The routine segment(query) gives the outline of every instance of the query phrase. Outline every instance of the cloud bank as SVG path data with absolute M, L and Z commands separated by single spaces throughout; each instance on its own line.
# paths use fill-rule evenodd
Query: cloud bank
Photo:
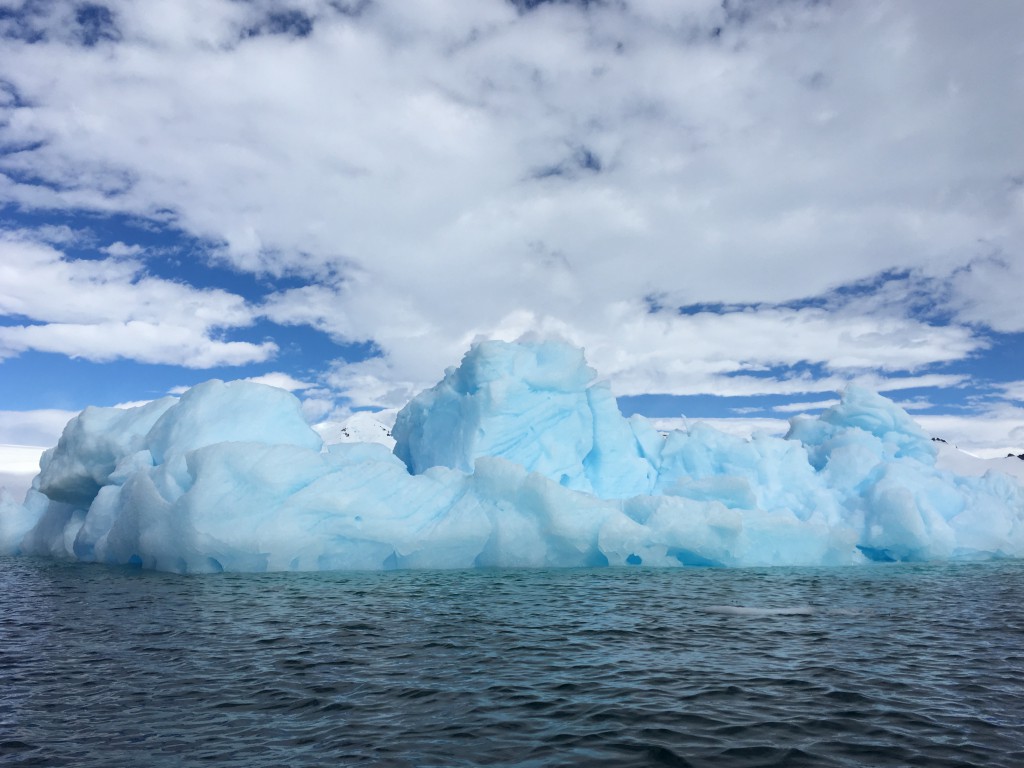
M 279 347 L 231 335 L 257 321 L 318 328 L 340 343 L 366 343 L 375 356 L 325 364 L 321 380 L 356 405 L 395 406 L 438 377 L 479 335 L 510 340 L 526 332 L 557 333 L 582 346 L 619 394 L 824 394 L 854 380 L 882 390 L 962 385 L 965 377 L 949 368 L 984 352 L 998 335 L 1024 332 L 1019 300 L 1024 282 L 1024 146 L 1018 138 L 1024 115 L 1023 5 L 1012 3 L 907 2 L 887 5 L 778 2 L 395 2 L 112 1 L 99 4 L 6 2 L 0 15 L 0 200 L 23 211 L 79 211 L 125 214 L 173 227 L 208 244 L 200 258 L 269 281 L 260 298 L 147 275 L 143 253 L 132 243 L 108 243 L 103 259 L 77 260 L 58 244 L 6 237 L 0 312 L 22 319 L 0 328 L 0 357 L 41 350 L 102 361 L 119 357 L 202 368 L 271 360 Z

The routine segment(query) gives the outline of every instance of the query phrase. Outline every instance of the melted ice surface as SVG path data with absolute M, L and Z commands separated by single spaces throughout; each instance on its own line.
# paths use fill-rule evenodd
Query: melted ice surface
M 846 564 L 878 560 L 986 559 L 1024 556 L 1024 489 L 1017 479 L 996 471 L 974 476 L 937 463 L 937 446 L 903 410 L 874 393 L 850 387 L 839 404 L 815 418 L 797 417 L 785 438 L 757 435 L 748 440 L 699 425 L 663 436 L 641 417 L 623 418 L 609 388 L 598 382 L 580 350 L 560 341 L 505 343 L 479 342 L 435 387 L 417 396 L 397 415 L 391 440 L 342 442 L 328 446 L 303 420 L 298 401 L 285 391 L 249 382 L 206 382 L 184 394 L 129 410 L 89 408 L 69 423 L 58 445 L 46 453 L 25 504 L 0 500 L 0 552 L 125 564 L 178 572 L 602 565 L 708 566 Z

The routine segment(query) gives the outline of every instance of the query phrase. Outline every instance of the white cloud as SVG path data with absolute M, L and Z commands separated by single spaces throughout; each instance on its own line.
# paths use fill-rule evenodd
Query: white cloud
M 303 416 L 308 423 L 314 424 L 322 420 L 330 414 L 334 407 L 334 401 L 330 399 L 312 398 L 304 398 L 301 403 L 301 408 Z
M 384 359 L 378 357 L 354 363 L 341 363 L 327 374 L 326 381 L 333 388 L 344 393 L 354 407 L 400 408 L 421 391 L 436 382 L 438 378 L 431 381 L 426 379 L 406 380 Z
M 56 409 L 39 409 L 41 410 L 19 411 L 0 410 L 0 444 L 49 447 L 55 445 L 68 421 L 79 412 Z
M 954 290 L 954 306 L 960 319 L 969 322 L 987 326 L 1004 333 L 1024 333 L 1024 310 L 1021 305 L 1021 298 L 1024 293 L 1024 260 L 1018 252 L 1014 258 L 996 257 L 975 260 L 955 274 L 952 279 Z M 1018 215 L 1024 218 L 1024 203 L 1019 208 Z
M 113 257 L 118 258 L 132 257 L 141 254 L 144 248 L 136 244 L 129 245 L 119 241 L 100 249 L 104 252 Z
M 799 402 L 777 405 L 772 408 L 773 411 L 783 413 L 801 413 L 826 409 L 838 405 L 840 401 L 836 398 L 812 402 Z
M 909 412 L 917 410 L 923 410 L 935 408 L 935 404 L 926 398 L 922 397 L 917 397 L 912 399 L 895 400 L 895 403 L 901 408 Z
M 604 317 L 593 316 L 584 331 L 571 325 L 569 321 L 522 312 L 511 314 L 496 325 L 478 330 L 480 336 L 512 341 L 529 332 L 559 335 L 585 348 L 588 361 L 603 377 L 609 379 L 617 395 L 656 393 L 682 395 L 709 393 L 726 396 L 836 392 L 852 382 L 881 391 L 933 386 L 948 387 L 964 383 L 965 375 L 921 372 L 914 375 L 894 375 L 923 370 L 938 363 L 962 360 L 986 343 L 963 328 L 932 326 L 904 318 L 860 316 L 815 309 L 768 308 L 722 314 L 707 312 L 692 315 L 664 312 L 650 314 L 626 305 L 616 305 Z M 383 338 L 385 349 L 398 351 L 384 358 L 337 366 L 327 380 L 359 404 L 393 407 L 437 380 L 445 367 L 456 363 L 473 338 L 473 333 L 443 341 L 437 335 L 429 345 L 414 337 Z M 749 371 L 763 371 L 811 362 L 825 367 L 825 375 L 750 375 Z M 306 312 L 311 304 L 301 303 Z
M 39 472 L 39 461 L 44 448 L 32 446 L 9 445 L 0 444 L 0 473 L 14 475 L 24 475 L 33 476 Z
M 246 378 L 246 380 L 282 389 L 292 392 L 306 390 L 315 386 L 310 383 L 301 381 L 284 372 L 275 372 L 266 373 L 259 376 Z
M 1007 382 L 997 387 L 1002 390 L 1003 394 L 1006 399 L 1024 403 L 1024 381 L 1016 381 L 1012 382 Z
M 65 225 L 42 225 L 32 232 L 37 241 L 59 246 L 77 245 L 92 239 L 92 235 L 84 230 L 77 230 Z
M 135 401 L 128 401 L 114 404 L 112 407 L 126 410 L 143 406 L 149 404 L 153 400 L 139 400 Z
M 243 271 L 306 275 L 311 287 L 272 294 L 265 310 L 277 322 L 309 323 L 344 341 L 374 341 L 382 358 L 337 366 L 328 378 L 360 403 L 395 404 L 436 379 L 478 333 L 513 339 L 524 330 L 553 329 L 580 343 L 619 392 L 815 393 L 833 391 L 852 379 L 881 386 L 953 386 L 963 379 L 934 369 L 981 351 L 985 329 L 1020 330 L 1024 255 L 1024 142 L 1024 80 L 1007 76 L 1017 66 L 1024 5 L 1012 3 L 748 4 L 742 23 L 718 2 L 552 4 L 521 14 L 508 2 L 405 0 L 370 3 L 359 15 L 336 13 L 325 0 L 296 2 L 313 27 L 303 38 L 267 33 L 272 4 L 198 0 L 109 3 L 120 42 L 81 47 L 69 3 L 31 22 L 48 30 L 48 43 L 4 42 L 0 74 L 21 97 L 6 101 L 0 141 L 23 149 L 0 160 L 0 200 L 28 207 L 81 208 L 171 219 L 188 233 L 224 244 L 217 257 Z M 186 364 L 227 364 L 267 359 L 274 345 L 223 342 L 215 330 L 250 323 L 254 311 L 238 297 L 145 279 L 130 258 L 92 265 L 102 276 L 57 275 L 57 286 L 84 280 L 104 287 L 92 301 L 113 307 L 111 286 L 131 285 L 130 316 L 112 317 L 61 291 L 31 299 L 53 308 L 45 326 L 8 328 L 0 339 L 9 354 L 29 347 L 106 359 L 119 354 Z M 929 324 L 900 301 L 854 300 L 837 310 L 781 307 L 887 271 L 911 274 L 919 305 L 941 302 L 953 325 Z M 671 308 L 702 302 L 752 303 L 750 311 L 676 315 Z M 153 310 L 183 302 L 210 312 L 192 323 Z M 823 371 L 789 379 L 748 374 L 803 363 Z M 169 332 L 164 347 L 154 340 L 156 326 Z M 647 296 L 669 309 L 649 314 Z
M 150 363 L 168 363 L 197 368 L 265 361 L 277 351 L 276 344 L 226 341 L 219 338 L 223 330 L 252 324 L 256 314 L 241 297 L 220 290 L 198 289 L 185 284 L 147 276 L 141 263 L 125 256 L 100 260 L 69 259 L 52 247 L 32 239 L 30 232 L 8 232 L 0 236 L 0 314 L 19 316 L 32 322 L 0 326 L 0 359 L 29 350 L 53 352 L 100 362 L 124 358 Z
M 39 460 L 44 449 L 40 447 L 0 444 L 0 502 L 4 501 L 5 491 L 10 493 L 11 499 L 17 502 L 21 501 L 30 487 L 32 480 L 39 470 Z
M 246 342 L 224 342 L 203 336 L 203 329 L 185 326 L 133 320 L 125 322 L 105 322 L 12 326 L 0 328 L 0 353 L 16 354 L 28 350 L 60 353 L 71 357 L 103 362 L 124 358 L 152 364 L 168 363 L 193 368 L 208 368 L 220 365 L 238 365 L 265 360 L 276 352 L 277 347 L 271 341 L 257 345 Z

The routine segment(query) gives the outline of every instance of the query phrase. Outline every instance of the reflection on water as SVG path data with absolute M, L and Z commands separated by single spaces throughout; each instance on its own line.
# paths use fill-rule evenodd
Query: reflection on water
M 885 566 L 839 569 L 636 569 L 274 574 L 190 577 L 18 559 L 0 559 L 0 763 L 15 765 L 215 765 L 562 766 L 960 765 L 1015 766 L 1024 764 L 1024 563 L 950 566 Z

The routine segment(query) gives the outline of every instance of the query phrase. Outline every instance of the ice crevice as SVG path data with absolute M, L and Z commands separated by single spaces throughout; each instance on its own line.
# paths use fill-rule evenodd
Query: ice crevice
M 6 496 L 0 503 L 0 552 L 144 567 L 186 573 L 281 570 L 507 567 L 839 565 L 878 562 L 1024 557 L 1024 488 L 1016 478 L 997 472 L 965 477 L 937 466 L 935 443 L 902 409 L 875 393 L 850 386 L 838 404 L 816 417 L 795 417 L 785 438 L 757 435 L 748 440 L 719 432 L 704 424 L 662 435 L 643 417 L 623 418 L 611 390 L 586 363 L 582 351 L 561 340 L 476 343 L 437 385 L 413 398 L 395 419 L 393 451 L 380 444 L 352 442 L 327 445 L 304 421 L 297 398 L 282 390 L 250 382 L 205 382 L 177 398 L 164 398 L 134 409 L 88 408 L 68 424 L 57 446 L 44 453 L 39 474 L 22 504 Z

